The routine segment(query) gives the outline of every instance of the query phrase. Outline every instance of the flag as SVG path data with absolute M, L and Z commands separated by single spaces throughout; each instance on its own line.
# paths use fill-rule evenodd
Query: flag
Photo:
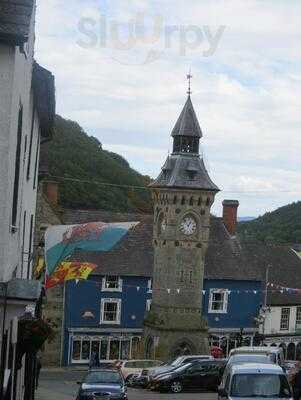
M 39 257 L 36 265 L 34 271 L 34 276 L 37 280 L 39 278 L 44 271 L 45 269 L 45 262 L 44 257 Z
M 63 262 L 59 264 L 59 265 L 51 276 L 46 276 L 45 288 L 48 289 L 57 285 L 62 284 L 66 281 L 73 280 L 86 280 L 90 274 L 97 266 L 96 264 L 76 262 Z
M 95 269 L 96 265 L 87 263 L 90 260 L 83 260 L 82 263 L 74 263 L 70 258 L 75 251 L 80 251 L 87 252 L 91 251 L 98 252 L 104 252 L 111 251 L 122 238 L 127 234 L 129 230 L 139 224 L 135 222 L 119 223 L 92 222 L 88 223 L 75 225 L 59 225 L 50 227 L 46 230 L 45 237 L 45 251 L 46 273 L 46 287 L 51 287 L 57 284 L 62 283 L 66 280 L 79 279 L 87 279 L 88 275 Z

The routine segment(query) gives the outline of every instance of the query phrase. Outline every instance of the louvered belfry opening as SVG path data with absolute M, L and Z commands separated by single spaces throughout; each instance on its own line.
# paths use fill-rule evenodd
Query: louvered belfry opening
M 184 153 L 195 154 L 199 154 L 199 139 L 198 137 L 186 136 L 177 136 L 174 138 L 173 149 L 173 153 Z

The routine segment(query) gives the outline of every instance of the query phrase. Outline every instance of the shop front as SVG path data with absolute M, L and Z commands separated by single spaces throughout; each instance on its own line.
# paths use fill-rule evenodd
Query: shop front
M 137 356 L 141 339 L 141 333 L 130 333 L 116 332 L 111 334 L 83 333 L 75 333 L 75 332 L 69 335 L 69 341 L 68 364 L 89 364 L 92 354 L 97 354 L 100 360 L 125 360 L 135 358 Z

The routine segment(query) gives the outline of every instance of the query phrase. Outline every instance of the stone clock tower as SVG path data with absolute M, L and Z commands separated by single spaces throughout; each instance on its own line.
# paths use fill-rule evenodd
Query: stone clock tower
M 209 239 L 210 221 L 210 210 L 216 194 L 220 189 L 211 181 L 199 152 L 199 144 L 202 134 L 191 100 L 189 91 L 189 95 L 183 110 L 172 132 L 173 142 L 173 152 L 167 159 L 158 178 L 151 185 L 152 194 L 154 203 L 154 236 L 153 240 L 154 256 L 153 299 L 150 312 L 146 315 L 144 333 L 144 349 L 147 357 L 158 357 L 165 360 L 182 354 L 208 354 L 208 336 L 206 323 L 202 317 L 202 296 L 204 269 L 204 261 Z

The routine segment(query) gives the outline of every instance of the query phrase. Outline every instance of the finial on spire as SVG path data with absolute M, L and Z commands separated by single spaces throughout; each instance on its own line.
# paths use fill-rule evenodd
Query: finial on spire
M 187 94 L 188 94 L 189 97 L 192 93 L 191 88 L 191 80 L 193 77 L 191 74 L 191 70 L 190 68 L 189 74 L 187 76 L 188 81 L 189 81 Z

